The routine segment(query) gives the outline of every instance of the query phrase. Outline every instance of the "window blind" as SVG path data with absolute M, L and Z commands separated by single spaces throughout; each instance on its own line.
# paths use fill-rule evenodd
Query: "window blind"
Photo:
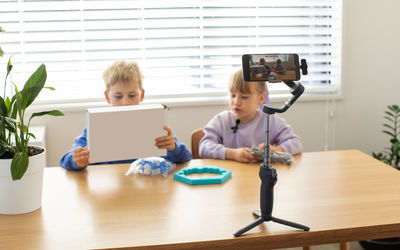
M 12 80 L 22 86 L 27 77 L 42 63 L 46 64 L 48 75 L 47 85 L 57 88 L 56 92 L 43 92 L 38 99 L 42 101 L 57 102 L 103 100 L 104 85 L 101 72 L 115 60 L 137 61 L 144 75 L 144 85 L 147 97 L 209 96 L 226 94 L 229 76 L 241 67 L 241 55 L 259 53 L 296 53 L 307 60 L 309 67 L 309 75 L 302 77 L 301 81 L 306 87 L 306 93 L 322 93 L 326 91 L 337 91 L 340 86 L 341 36 L 341 22 L 342 0 L 259 0 L 238 1 L 234 0 L 172 1 L 155 0 L 147 1 L 44 0 L 4 1 L 0 2 L 0 25 L 6 32 L 0 34 L 1 46 L 5 53 L 1 61 L 1 76 L 5 75 L 6 63 L 10 55 L 14 64 Z M 278 93 L 280 89 L 272 86 L 271 93 Z

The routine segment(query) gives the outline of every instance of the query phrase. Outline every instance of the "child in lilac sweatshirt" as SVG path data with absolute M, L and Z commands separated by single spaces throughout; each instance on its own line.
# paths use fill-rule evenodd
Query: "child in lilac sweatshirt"
M 242 71 L 240 69 L 231 77 L 229 85 L 230 99 L 230 110 L 219 113 L 204 127 L 205 136 L 200 141 L 199 151 L 201 158 L 215 158 L 233 160 L 246 163 L 256 161 L 255 157 L 251 153 L 251 147 L 257 147 L 263 150 L 265 143 L 265 114 L 258 108 L 265 100 L 266 89 L 265 82 L 246 82 L 243 78 Z M 271 151 L 287 152 L 293 155 L 302 152 L 302 145 L 298 136 L 294 133 L 292 128 L 288 125 L 284 119 L 276 115 L 270 115 L 270 137 Z

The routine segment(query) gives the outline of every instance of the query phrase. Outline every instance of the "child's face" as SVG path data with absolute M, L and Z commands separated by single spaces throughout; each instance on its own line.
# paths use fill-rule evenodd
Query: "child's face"
M 255 87 L 256 83 L 249 81 L 250 93 L 243 93 L 237 90 L 230 91 L 230 107 L 233 113 L 235 114 L 236 118 L 241 120 L 241 123 L 245 124 L 253 119 L 255 115 L 259 105 L 263 103 L 265 95 L 265 93 L 261 94 L 257 93 Z
M 106 91 L 104 92 L 107 102 L 113 106 L 118 106 L 137 105 L 143 100 L 144 96 L 144 89 L 140 89 L 138 84 L 135 82 L 116 82 L 115 84 L 111 86 L 108 92 Z

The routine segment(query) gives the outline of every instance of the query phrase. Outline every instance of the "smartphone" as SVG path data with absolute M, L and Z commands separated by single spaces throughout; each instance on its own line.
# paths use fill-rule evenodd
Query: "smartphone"
M 296 81 L 300 80 L 300 74 L 299 59 L 298 54 L 244 54 L 242 58 L 243 76 L 245 81 L 287 81 L 289 80 Z

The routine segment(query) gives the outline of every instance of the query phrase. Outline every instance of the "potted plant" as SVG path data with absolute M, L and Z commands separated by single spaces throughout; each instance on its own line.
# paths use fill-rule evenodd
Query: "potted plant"
M 29 212 L 40 208 L 41 204 L 43 169 L 45 166 L 45 148 L 29 145 L 30 138 L 36 138 L 33 134 L 29 132 L 30 123 L 32 118 L 45 115 L 60 116 L 64 114 L 57 110 L 46 111 L 31 114 L 30 118 L 26 120 L 25 116 L 27 108 L 32 104 L 43 88 L 54 90 L 54 88 L 44 86 L 47 76 L 46 68 L 43 63 L 29 78 L 26 82 L 22 90 L 19 90 L 16 84 L 8 79 L 12 69 L 11 58 L 8 61 L 4 85 L 4 91 L 3 96 L 0 96 L 0 213 L 5 214 L 16 214 Z M 6 91 L 7 85 L 11 86 L 13 96 L 6 96 Z M 0 56 L 4 55 L 0 47 Z M 4 31 L 0 28 L 0 32 Z
M 400 107 L 397 105 L 393 105 L 386 107 L 389 109 L 384 113 L 387 114 L 383 117 L 388 121 L 382 125 L 386 128 L 382 132 L 390 136 L 390 142 L 391 146 L 384 149 L 384 151 L 377 153 L 372 153 L 374 158 L 375 158 L 399 170 L 400 170 L 400 142 L 398 138 L 400 134 Z
M 376 153 L 372 153 L 373 157 L 399 170 L 400 170 L 400 142 L 398 137 L 400 134 L 400 107 L 397 105 L 391 105 L 386 107 L 389 109 L 383 113 L 385 113 L 384 119 L 387 121 L 383 124 L 384 128 L 383 133 L 390 136 L 390 147 L 386 147 L 382 152 Z M 361 241 L 360 243 L 363 247 L 365 249 L 373 250 L 377 249 L 381 250 L 390 249 L 400 249 L 400 237 L 396 237 L 392 238 Z

